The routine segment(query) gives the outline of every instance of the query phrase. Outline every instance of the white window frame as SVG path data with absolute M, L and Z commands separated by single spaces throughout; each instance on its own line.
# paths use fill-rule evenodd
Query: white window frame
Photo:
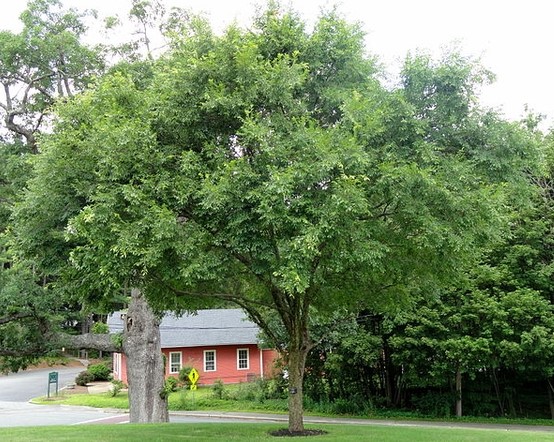
M 237 370 L 249 370 L 250 368 L 250 360 L 249 349 L 247 348 L 238 348 L 237 351 Z M 240 359 L 240 353 L 242 352 L 246 352 L 246 358 Z M 246 366 L 241 368 L 240 364 L 242 359 L 242 361 L 246 360 Z
M 203 366 L 205 372 L 213 372 L 217 371 L 217 359 L 216 352 L 215 348 L 210 350 L 204 350 L 203 354 L 204 356 Z M 207 366 L 207 361 L 208 363 L 207 356 L 209 354 L 213 354 L 213 369 L 208 369 Z M 212 363 L 211 359 L 209 362 Z
M 169 369 L 169 373 L 171 374 L 175 374 L 179 373 L 182 367 L 182 352 L 180 351 L 178 352 L 169 352 L 169 365 L 168 363 Z M 176 370 L 174 370 L 174 364 L 176 364 L 172 359 L 173 355 L 178 355 L 179 357 L 178 367 L 180 367 Z

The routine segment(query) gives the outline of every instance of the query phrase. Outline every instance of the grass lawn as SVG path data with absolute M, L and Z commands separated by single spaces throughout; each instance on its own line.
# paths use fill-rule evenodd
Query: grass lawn
M 287 413 L 287 404 L 286 400 L 266 400 L 262 401 L 250 400 L 232 400 L 218 399 L 214 398 L 211 388 L 201 388 L 193 392 L 189 390 L 181 390 L 171 393 L 168 400 L 169 410 L 174 411 L 208 410 L 229 411 L 255 411 L 260 412 L 283 413 Z M 44 397 L 34 399 L 32 403 L 43 404 L 58 404 L 88 406 L 98 408 L 128 409 L 128 397 L 126 392 L 120 392 L 116 397 L 112 397 L 109 393 L 97 394 L 78 394 L 63 392 L 60 396 L 48 399 Z
M 58 426 L 44 427 L 6 428 L 0 429 L 0 440 L 4 442 L 9 441 L 20 442 L 49 440 L 58 442 L 125 441 L 212 441 L 216 440 L 233 441 L 277 441 L 282 439 L 269 435 L 269 431 L 280 429 L 283 425 L 273 424 L 253 424 L 212 423 L 208 424 L 150 424 Z M 430 442 L 435 441 L 446 442 L 450 441 L 463 442 L 467 441 L 508 442 L 531 442 L 552 441 L 554 437 L 553 433 L 540 433 L 516 431 L 438 428 L 400 427 L 344 425 L 323 425 L 311 426 L 305 427 L 326 430 L 328 434 L 301 438 L 302 441 L 355 441 L 368 440 L 380 442 Z

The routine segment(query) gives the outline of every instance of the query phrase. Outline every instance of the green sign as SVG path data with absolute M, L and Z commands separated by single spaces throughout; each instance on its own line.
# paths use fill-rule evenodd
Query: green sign
M 47 395 L 48 399 L 50 396 L 50 386 L 53 382 L 55 384 L 56 392 L 56 396 L 58 393 L 58 372 L 50 372 L 48 376 L 48 386 Z

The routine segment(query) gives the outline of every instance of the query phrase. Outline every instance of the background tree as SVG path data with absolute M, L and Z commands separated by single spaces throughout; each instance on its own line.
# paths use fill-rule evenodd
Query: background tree
M 15 139 L 22 139 L 31 153 L 37 153 L 36 134 L 41 130 L 49 109 L 57 98 L 71 96 L 76 90 L 80 90 L 88 84 L 93 76 L 102 70 L 103 62 L 98 51 L 88 47 L 80 41 L 86 30 L 83 20 L 85 15 L 72 9 L 63 9 L 60 0 L 35 0 L 28 3 L 28 7 L 22 14 L 23 29 L 18 35 L 5 30 L 0 33 L 0 44 L 2 57 L 0 67 L 0 81 L 3 87 L 3 98 L 0 102 L 5 126 Z
M 44 269 L 39 269 L 36 261 L 23 259 L 14 248 L 10 219 L 15 205 L 21 198 L 27 181 L 32 173 L 30 158 L 39 152 L 37 137 L 50 125 L 48 114 L 57 99 L 67 99 L 90 83 L 93 77 L 103 69 L 103 61 L 99 51 L 82 43 L 82 38 L 86 30 L 84 20 L 88 14 L 66 9 L 57 0 L 39 0 L 30 2 L 20 17 L 24 28 L 18 33 L 0 31 L 0 81 L 2 88 L 0 95 L 0 111 L 3 117 L 3 138 L 0 144 L 0 296 L 2 300 L 0 338 L 3 342 L 0 359 L 4 367 L 15 370 L 25 366 L 37 357 L 53 348 L 43 337 L 51 318 L 62 311 L 66 314 L 69 300 L 51 292 L 47 287 L 51 280 Z

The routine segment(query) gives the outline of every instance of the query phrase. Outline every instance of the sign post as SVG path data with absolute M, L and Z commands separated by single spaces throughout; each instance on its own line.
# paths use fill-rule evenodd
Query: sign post
M 55 384 L 56 397 L 58 394 L 58 372 L 50 372 L 48 376 L 48 383 L 47 398 L 50 398 L 50 387 L 52 383 L 56 383 Z

